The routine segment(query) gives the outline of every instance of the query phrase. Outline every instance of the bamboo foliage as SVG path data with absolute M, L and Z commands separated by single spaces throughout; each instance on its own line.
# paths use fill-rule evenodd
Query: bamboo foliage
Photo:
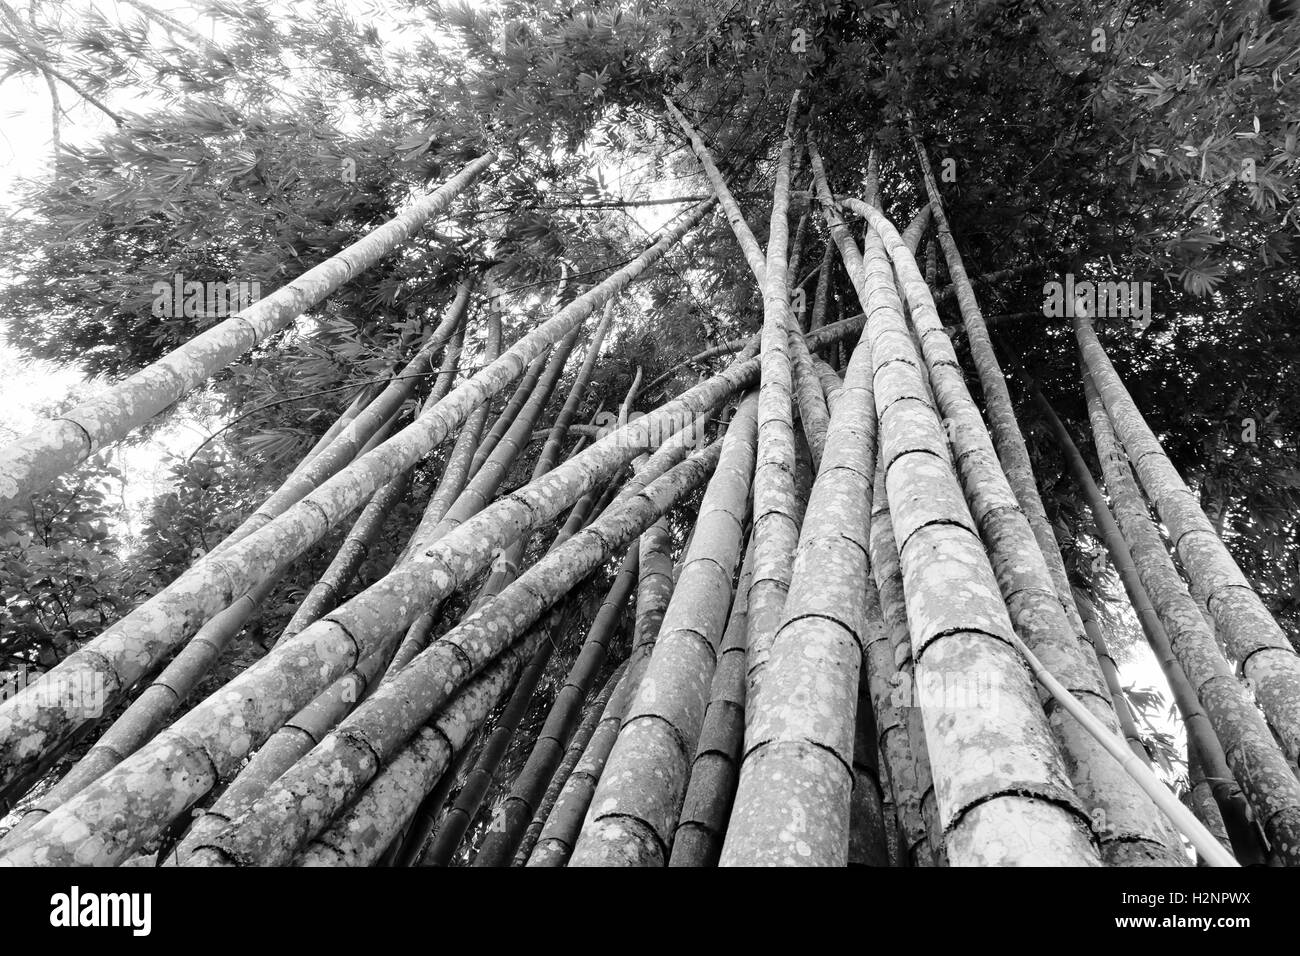
M 243 353 L 261 343 L 308 308 L 397 248 L 443 210 L 497 159 L 489 153 L 470 162 L 440 188 L 412 203 L 407 210 L 260 301 L 209 329 L 103 394 L 33 429 L 28 435 L 0 449 L 0 513 L 104 447 L 118 440 L 153 417 Z
M 562 309 L 556 316 L 534 329 L 496 360 L 428 409 L 403 430 L 319 486 L 263 528 L 221 552 L 205 556 L 165 590 L 122 619 L 0 707 L 0 783 L 20 774 L 84 723 L 97 717 L 79 699 L 84 686 L 102 686 L 110 704 L 209 618 L 250 587 L 288 565 L 379 488 L 444 440 L 478 405 L 520 375 L 526 365 L 639 276 L 706 214 L 712 203 L 705 202 L 694 209 L 639 256 Z M 329 677 L 309 689 L 318 690 Z
M 922 710 L 949 860 L 957 865 L 1040 863 L 1089 866 L 1098 864 L 1086 813 L 1074 792 L 1024 662 L 1011 645 L 1012 627 L 997 583 L 945 450 L 947 443 L 936 410 L 928 403 L 920 371 L 922 365 L 902 316 L 891 269 L 882 250 L 869 248 L 864 260 L 835 210 L 818 152 L 810 146 L 810 158 L 826 218 L 869 322 L 865 335 L 873 367 L 879 439 L 903 579 L 918 687 L 938 689 L 924 694 Z M 955 692 L 976 673 L 998 688 L 997 710 L 961 705 Z M 1008 772 L 1021 783 L 1013 795 L 1003 788 Z M 1025 839 L 1026 827 L 1032 819 L 1035 839 Z

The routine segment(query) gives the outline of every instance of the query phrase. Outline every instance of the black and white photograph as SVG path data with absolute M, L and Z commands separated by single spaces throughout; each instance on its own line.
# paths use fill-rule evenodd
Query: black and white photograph
M 0 0 L 0 907 L 16 930 L 168 940 L 200 912 L 242 922 L 241 904 L 194 908 L 210 893 L 309 894 L 319 929 L 323 892 L 486 933 L 516 910 L 456 911 L 489 893 L 564 895 L 545 926 L 577 933 L 580 893 L 627 893 L 617 920 L 650 913 L 631 893 L 739 893 L 729 911 L 772 900 L 853 920 L 832 892 L 911 925 L 1020 900 L 1045 935 L 1198 932 L 1222 946 L 1253 928 L 1296 940 L 1295 889 L 1277 870 L 1300 860 L 1300 0 Z M 853 868 L 830 884 L 738 883 L 723 874 L 620 884 L 644 868 Z M 464 869 L 619 868 L 580 890 L 569 875 L 462 873 Z M 12 910 L 4 886 L 36 901 Z

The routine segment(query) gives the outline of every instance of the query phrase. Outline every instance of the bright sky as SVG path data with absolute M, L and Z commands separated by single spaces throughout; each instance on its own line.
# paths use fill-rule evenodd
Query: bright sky
M 16 183 L 25 178 L 43 178 L 48 174 L 51 150 L 50 100 L 43 80 L 13 75 L 0 83 L 0 171 L 0 208 L 13 209 Z M 27 432 L 42 419 L 44 410 L 79 386 L 87 397 L 97 386 L 84 383 L 78 370 L 24 359 L 4 341 L 5 317 L 0 317 L 0 443 Z M 116 462 L 130 478 L 120 492 L 125 508 L 118 530 L 129 541 L 138 532 L 141 509 L 164 482 L 171 457 L 188 455 L 218 422 L 189 419 L 175 421 L 148 441 L 115 450 Z M 64 111 L 61 136 L 74 145 L 90 141 L 108 128 L 109 120 L 66 89 L 59 90 Z M 1118 653 L 1122 682 L 1142 688 L 1165 688 L 1163 676 L 1144 640 L 1130 641 L 1131 652 Z M 159 0 L 155 7 L 219 40 L 211 21 L 199 16 L 190 5 Z M 682 207 L 660 206 L 637 209 L 637 221 L 649 231 L 658 227 Z M 399 34 L 385 28 L 383 18 L 374 19 L 374 5 L 366 0 L 348 0 L 358 19 L 380 23 L 386 41 L 402 42 Z M 613 166 L 603 170 L 612 194 L 629 196 L 638 183 L 625 181 L 627 170 Z M 93 6 L 111 17 L 115 8 L 130 12 L 130 7 L 107 0 L 90 0 L 65 7 L 65 16 L 70 22 L 76 12 Z M 671 195 L 677 189 L 690 188 L 688 183 L 678 182 L 648 192 L 652 196 Z M 110 94 L 106 99 L 112 107 L 140 109 L 140 99 L 124 103 Z M 1162 718 L 1156 725 L 1181 736 L 1179 724 Z M 471 6 L 482 8 L 496 6 L 489 0 L 471 0 Z M 632 178 L 641 181 L 649 174 L 643 170 Z M 0 282 L 8 281 L 0 266 Z

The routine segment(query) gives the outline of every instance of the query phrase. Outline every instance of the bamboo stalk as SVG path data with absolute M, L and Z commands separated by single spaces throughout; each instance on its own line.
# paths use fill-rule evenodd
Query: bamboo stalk
M 122 438 L 153 417 L 243 353 L 261 343 L 308 308 L 397 248 L 433 217 L 439 214 L 497 158 L 489 153 L 470 162 L 439 189 L 413 202 L 407 210 L 263 299 L 209 329 L 102 394 L 33 429 L 28 435 L 0 448 L 0 513 L 6 510 L 103 447 Z

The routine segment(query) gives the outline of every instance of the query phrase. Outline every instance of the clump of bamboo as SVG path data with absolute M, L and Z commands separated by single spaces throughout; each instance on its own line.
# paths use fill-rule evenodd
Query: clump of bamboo
M 757 400 L 751 394 L 742 401 L 727 429 L 719 464 L 702 500 L 693 537 L 638 692 L 629 709 L 593 799 L 593 809 L 574 848 L 570 865 L 666 865 L 701 727 L 739 554 L 754 464 Z

